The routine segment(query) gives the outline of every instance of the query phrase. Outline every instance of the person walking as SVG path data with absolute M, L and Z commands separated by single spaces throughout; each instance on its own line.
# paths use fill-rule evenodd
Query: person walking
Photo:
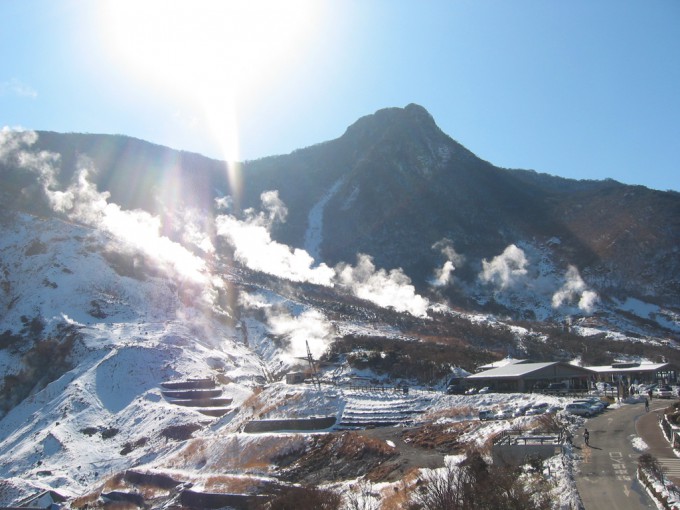
M 587 446 L 589 446 L 589 432 L 587 428 L 584 431 L 583 435 L 585 444 Z
M 645 399 L 645 411 L 648 412 L 649 412 L 649 401 L 646 397 Z

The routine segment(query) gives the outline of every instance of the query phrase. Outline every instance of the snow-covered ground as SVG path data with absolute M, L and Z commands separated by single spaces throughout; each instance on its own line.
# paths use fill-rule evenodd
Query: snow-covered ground
M 286 385 L 282 379 L 286 372 L 306 367 L 307 347 L 316 359 L 334 339 L 347 334 L 417 341 L 416 337 L 393 325 L 348 319 L 330 319 L 323 310 L 235 278 L 227 269 L 205 281 L 189 277 L 177 268 L 160 268 L 148 262 L 152 254 L 123 249 L 111 233 L 54 219 L 41 219 L 19 214 L 6 221 L 0 243 L 0 330 L 10 332 L 0 352 L 0 376 L 30 381 L 31 388 L 16 406 L 0 417 L 0 504 L 12 504 L 39 490 L 52 488 L 72 497 L 94 491 L 113 475 L 130 469 L 163 471 L 208 491 L 211 479 L 226 473 L 242 480 L 275 477 L 273 466 L 261 463 L 262 452 L 298 451 L 305 440 L 302 434 L 243 434 L 242 427 L 251 419 L 290 419 L 336 415 L 339 428 L 379 422 L 395 422 L 402 425 L 474 423 L 461 438 L 468 444 L 482 445 L 497 432 L 530 425 L 529 416 L 481 423 L 477 417 L 480 410 L 512 409 L 541 402 L 562 408 L 567 400 L 552 396 L 517 394 L 449 395 L 409 383 L 409 392 L 367 391 L 350 386 L 357 381 L 378 380 L 388 386 L 395 383 L 373 373 L 353 371 L 344 365 L 328 368 L 322 375 L 321 391 L 310 385 Z M 183 406 L 163 394 L 163 382 L 211 378 L 224 399 L 231 399 L 222 417 L 206 415 L 198 408 Z M 43 366 L 31 366 L 25 356 L 48 338 L 63 346 L 66 331 L 73 342 L 64 369 L 50 381 L 40 375 L 57 356 L 51 350 Z M 558 501 L 567 506 L 576 499 L 570 457 L 567 453 L 548 462 Z M 534 333 L 526 328 L 509 325 L 491 316 L 459 313 L 472 321 L 511 329 L 518 342 Z M 230 285 L 234 288 L 231 302 L 219 293 Z M 35 320 L 41 324 L 36 335 L 30 332 Z M 394 486 L 385 483 L 378 490 L 394 490 Z M 323 200 L 316 213 L 322 214 Z M 8 393 L 17 387 L 5 386 Z
M 289 419 L 336 415 L 339 428 L 379 422 L 450 425 L 466 421 L 475 423 L 461 438 L 465 443 L 481 445 L 499 431 L 529 425 L 529 416 L 481 423 L 477 417 L 480 410 L 512 409 L 541 402 L 562 407 L 566 400 L 553 396 L 517 394 L 449 395 L 410 384 L 410 392 L 368 391 L 350 387 L 358 381 L 379 380 L 377 374 L 356 372 L 346 366 L 330 367 L 323 375 L 321 392 L 310 385 L 286 385 L 282 375 L 297 367 L 306 368 L 306 347 L 317 358 L 335 337 L 348 333 L 415 340 L 393 326 L 348 320 L 331 322 L 322 311 L 261 288 L 241 289 L 239 303 L 232 308 L 206 309 L 192 283 L 144 269 L 124 266 L 135 257 L 117 259 L 109 249 L 112 240 L 102 232 L 56 220 L 40 220 L 18 215 L 0 241 L 3 268 L 2 321 L 6 328 L 40 316 L 45 322 L 45 334 L 55 333 L 67 325 L 77 337 L 70 355 L 70 368 L 50 383 L 41 385 L 37 376 L 34 390 L 0 420 L 0 478 L 5 479 L 2 504 L 10 504 L 40 489 L 53 488 L 73 497 L 93 491 L 112 475 L 128 469 L 162 471 L 208 490 L 211 477 L 227 474 L 242 480 L 274 476 L 273 467 L 261 464 L 262 452 L 296 451 L 304 441 L 302 434 L 243 434 L 240 429 L 251 419 Z M 162 394 L 164 382 L 210 378 L 231 402 L 222 417 L 204 415 L 199 408 L 180 406 Z M 574 497 L 569 456 L 563 456 L 549 462 L 556 490 L 570 502 Z M 4 375 L 21 375 L 26 344 L 0 350 L 0 367 Z M 518 338 L 532 333 L 522 327 L 513 329 Z M 479 315 L 478 319 L 493 324 L 496 319 Z

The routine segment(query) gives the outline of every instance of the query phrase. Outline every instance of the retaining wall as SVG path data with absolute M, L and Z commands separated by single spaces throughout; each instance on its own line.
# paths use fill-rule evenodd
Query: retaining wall
M 244 432 L 251 433 L 256 433 L 282 431 L 307 431 L 328 429 L 336 423 L 336 417 L 325 417 L 321 418 L 295 419 L 269 420 L 254 420 L 247 423 L 244 428 Z

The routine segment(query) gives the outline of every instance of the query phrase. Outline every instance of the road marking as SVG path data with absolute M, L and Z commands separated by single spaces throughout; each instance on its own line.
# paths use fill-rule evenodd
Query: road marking
M 625 464 L 623 459 L 624 457 L 622 453 L 613 451 L 614 452 L 609 452 L 609 456 L 612 463 L 613 470 L 617 480 L 625 482 L 629 482 L 633 480 L 632 479 L 628 472 L 627 466 Z M 624 490 L 627 488 L 624 484 Z
M 590 463 L 592 452 L 589 448 L 583 451 L 583 463 Z
M 659 462 L 664 470 L 666 474 L 676 477 L 680 477 L 680 459 L 658 459 Z

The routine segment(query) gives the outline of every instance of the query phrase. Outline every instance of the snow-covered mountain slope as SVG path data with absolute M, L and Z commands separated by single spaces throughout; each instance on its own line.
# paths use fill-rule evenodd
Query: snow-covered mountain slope
M 61 220 L 5 211 L 2 217 L 5 234 L 0 241 L 0 264 L 2 268 L 2 341 L 0 373 L 4 412 L 0 420 L 0 473 L 8 505 L 41 489 L 56 489 L 67 496 L 76 497 L 94 491 L 115 474 L 131 468 L 173 473 L 175 477 L 201 485 L 225 467 L 225 456 L 236 449 L 245 452 L 231 463 L 233 472 L 258 478 L 271 470 L 260 465 L 255 471 L 248 467 L 263 450 L 281 453 L 299 447 L 301 439 L 243 438 L 238 432 L 250 419 L 293 419 L 311 416 L 334 416 L 347 423 L 366 413 L 366 408 L 394 410 L 396 400 L 340 390 L 337 384 L 352 383 L 359 374 L 344 363 L 323 371 L 324 389 L 320 392 L 307 385 L 294 387 L 281 382 L 285 372 L 307 367 L 307 345 L 317 360 L 338 335 L 393 338 L 413 343 L 417 338 L 408 336 L 359 301 L 351 305 L 352 314 L 340 313 L 322 287 L 305 292 L 277 279 L 247 279 L 247 273 L 222 268 L 221 278 L 235 298 L 225 309 L 186 297 L 203 295 L 187 282 L 154 266 L 146 254 L 121 251 L 116 239 L 99 230 Z M 209 379 L 218 391 L 221 407 L 215 415 L 209 401 L 199 406 L 180 405 L 182 399 L 171 398 L 164 383 Z M 391 416 L 391 420 L 413 422 L 426 410 L 447 405 L 438 399 L 453 399 L 437 391 L 429 396 L 398 397 L 400 412 Z M 213 459 L 188 454 L 192 437 L 212 452 Z
M 262 377 L 262 362 L 243 342 L 243 333 L 216 317 L 184 305 L 178 283 L 158 275 L 121 276 L 113 270 L 107 258 L 107 238 L 97 231 L 57 220 L 19 215 L 6 219 L 0 249 L 3 276 L 2 309 L 3 347 L 0 351 L 3 394 L 8 411 L 0 421 L 0 477 L 17 477 L 76 492 L 107 474 L 157 457 L 173 447 L 168 443 L 169 431 L 210 421 L 200 410 L 176 405 L 161 394 L 163 381 L 213 378 L 233 402 L 233 410 L 239 407 Z
M 205 210 L 174 210 L 161 218 L 142 210 L 125 210 L 88 178 L 96 170 L 84 165 L 74 182 L 62 189 L 53 188 L 56 156 L 24 150 L 10 136 L 9 153 L 0 149 L 0 160 L 11 161 L 22 207 L 13 207 L 9 189 L 0 189 L 0 447 L 0 504 L 14 504 L 39 489 L 54 489 L 83 498 L 118 486 L 126 471 L 161 473 L 205 491 L 245 492 L 274 481 L 305 481 L 308 473 L 284 475 L 279 468 L 316 444 L 314 434 L 243 434 L 244 427 L 252 420 L 290 420 L 334 416 L 346 429 L 389 422 L 414 425 L 471 421 L 478 409 L 526 404 L 526 395 L 506 395 L 475 397 L 445 395 L 442 389 L 451 378 L 507 354 L 542 359 L 568 359 L 585 354 L 677 358 L 678 315 L 666 307 L 627 297 L 618 299 L 598 297 L 576 269 L 557 270 L 549 248 L 560 239 L 510 244 L 500 255 L 483 259 L 477 283 L 459 280 L 454 264 L 463 261 L 447 243 L 437 244 L 448 263 L 436 278 L 468 294 L 467 301 L 497 311 L 496 315 L 451 308 L 439 285 L 419 293 L 403 268 L 382 268 L 366 253 L 330 268 L 305 252 L 272 239 L 273 224 L 286 218 L 286 206 L 275 191 L 262 193 L 262 211 L 250 210 L 243 218 L 222 209 L 216 217 Z M 323 252 L 327 207 L 337 198 L 344 181 L 338 180 L 309 213 L 308 248 Z M 285 384 L 285 374 L 309 369 L 308 352 L 319 362 L 321 386 Z M 482 444 L 487 436 L 513 424 L 477 427 L 467 440 Z M 365 395 L 356 384 L 382 387 Z M 520 323 L 504 317 L 515 315 L 527 319 Z M 409 397 L 394 390 L 410 386 Z M 25 203 L 31 195 L 41 207 Z

